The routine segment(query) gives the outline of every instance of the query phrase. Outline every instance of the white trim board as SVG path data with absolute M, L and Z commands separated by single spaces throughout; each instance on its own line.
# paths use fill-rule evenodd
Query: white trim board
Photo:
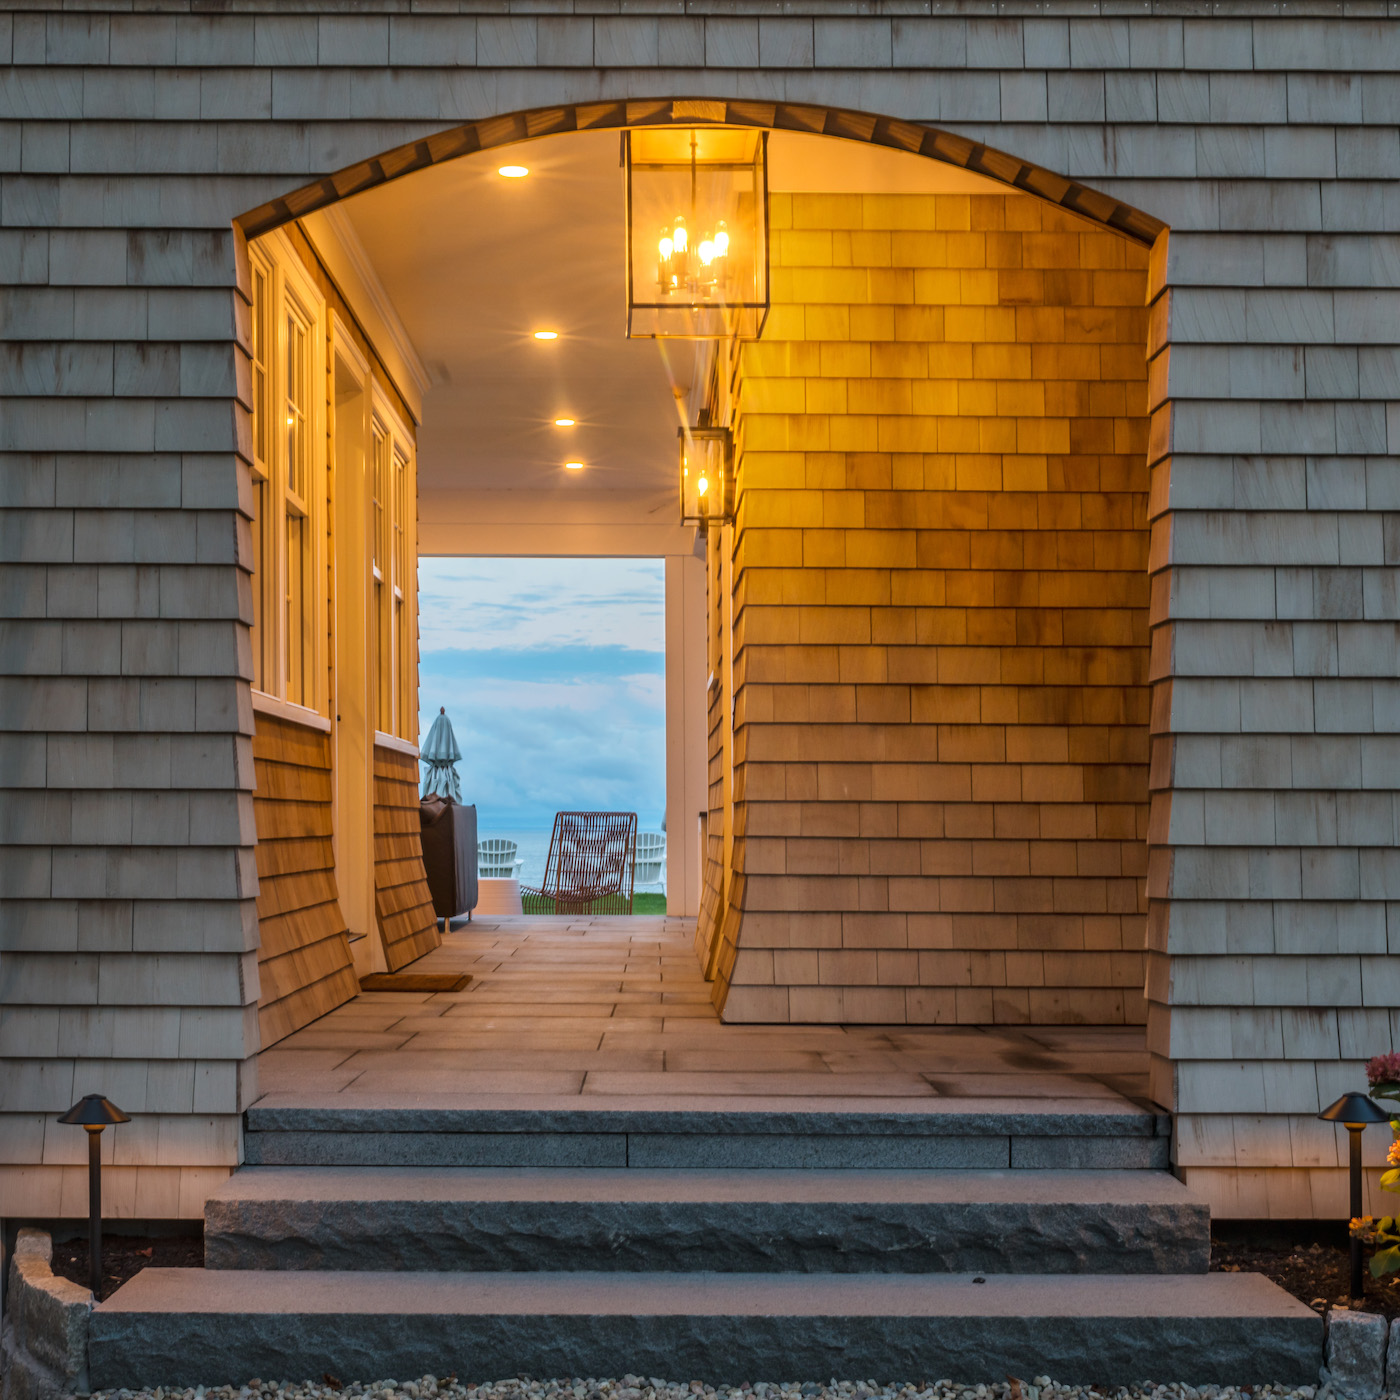
M 305 727 L 327 733 L 331 733 L 332 725 L 330 719 L 314 710 L 269 694 L 255 688 L 251 689 L 253 712 L 265 714 Z
M 420 757 L 419 747 L 408 740 L 376 730 L 374 734 L 374 746 L 406 755 L 416 759 Z

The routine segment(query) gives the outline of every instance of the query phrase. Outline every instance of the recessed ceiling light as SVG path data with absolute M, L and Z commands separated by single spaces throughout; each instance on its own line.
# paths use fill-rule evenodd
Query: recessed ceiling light
M 542 341 L 552 341 L 558 339 L 558 332 L 551 330 L 538 330 L 533 333 L 533 338 Z
M 520 165 L 504 165 L 498 169 L 498 174 L 505 178 L 518 179 L 526 177 L 529 173 L 528 168 Z
M 569 461 L 564 464 L 566 470 L 578 471 L 583 469 L 584 464 L 580 461 Z
M 554 426 L 564 428 L 575 426 L 576 420 L 571 417 L 559 417 L 554 420 Z

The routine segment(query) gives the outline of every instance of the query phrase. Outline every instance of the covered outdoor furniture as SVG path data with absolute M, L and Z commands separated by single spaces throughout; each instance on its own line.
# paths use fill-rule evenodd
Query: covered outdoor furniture
M 635 812 L 573 812 L 556 813 L 543 882 L 539 887 L 522 887 L 523 910 L 527 914 L 632 914 L 637 827 Z
M 640 887 L 662 883 L 666 845 L 666 833 L 642 832 L 637 835 L 636 853 L 635 886 Z
M 516 857 L 517 843 L 508 839 L 492 837 L 478 841 L 478 870 L 480 878 L 499 878 L 512 879 L 517 878 L 524 861 Z
M 428 796 L 420 801 L 420 819 L 423 863 L 436 917 L 448 924 L 453 917 L 466 913 L 468 917 L 478 901 L 477 844 L 477 813 L 474 805 L 465 806 L 439 796 Z
M 440 715 L 435 719 L 418 755 L 427 769 L 423 777 L 422 797 L 437 796 L 461 803 L 460 779 L 455 766 L 462 756 L 450 721 L 445 714 L 445 707 L 440 707 Z

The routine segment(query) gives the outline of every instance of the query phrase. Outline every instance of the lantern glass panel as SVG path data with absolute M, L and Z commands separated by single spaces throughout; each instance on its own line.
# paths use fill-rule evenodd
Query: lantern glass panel
M 727 520 L 730 510 L 729 455 L 729 431 L 723 428 L 682 428 L 679 433 L 680 455 L 680 495 L 682 523 L 707 525 L 711 520 Z
M 637 129 L 624 134 L 627 244 L 628 334 L 631 338 L 750 339 L 758 337 L 768 310 L 767 132 L 726 128 L 668 128 Z

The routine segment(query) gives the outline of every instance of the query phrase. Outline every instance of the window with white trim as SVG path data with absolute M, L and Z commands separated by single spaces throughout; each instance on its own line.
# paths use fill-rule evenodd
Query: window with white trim
M 254 621 L 252 634 L 255 688 L 279 699 L 320 712 L 326 709 L 325 639 L 327 616 L 325 580 L 326 503 L 325 382 L 324 302 L 284 237 L 273 237 L 249 249 L 252 273 L 252 344 L 254 524 Z
M 389 569 L 388 554 L 390 467 L 392 444 L 389 431 L 377 411 L 372 419 L 371 546 L 372 556 L 371 643 L 370 652 L 375 668 L 375 729 L 393 734 L 391 627 L 387 606 L 386 575 Z
M 410 739 L 416 732 L 416 684 L 413 625 L 415 600 L 413 459 L 413 440 L 376 385 L 371 420 L 371 487 L 372 613 L 370 654 L 375 668 L 376 727 L 380 732 Z
M 410 502 L 408 487 L 410 468 L 406 448 L 396 442 L 393 457 L 393 476 L 394 486 L 392 607 L 395 666 L 395 733 L 405 738 L 413 727 L 410 688 L 413 676 L 412 637 L 409 602 L 412 583 L 410 572 L 407 525 Z

